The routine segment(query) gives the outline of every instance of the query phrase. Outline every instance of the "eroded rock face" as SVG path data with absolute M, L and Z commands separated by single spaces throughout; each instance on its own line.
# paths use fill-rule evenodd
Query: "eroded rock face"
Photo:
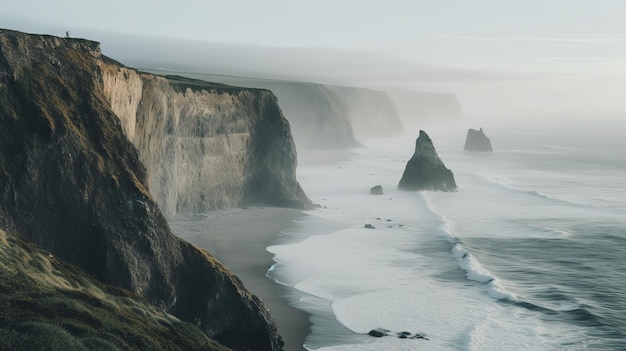
M 114 62 L 102 60 L 100 64 L 103 74 L 105 96 L 118 116 L 128 137 L 138 149 L 141 161 L 146 167 L 150 192 L 167 216 L 183 213 L 194 213 L 226 207 L 255 205 L 259 204 L 303 208 L 312 205 L 296 180 L 297 155 L 289 124 L 283 115 L 273 94 L 268 90 L 238 88 L 175 76 L 163 77 L 137 72 Z
M 245 289 L 241 281 L 207 253 L 175 237 L 147 188 L 147 173 L 137 150 L 125 135 L 121 123 L 103 89 L 103 62 L 97 42 L 27 34 L 0 29 L 0 229 L 19 234 L 64 260 L 76 265 L 103 282 L 134 291 L 151 303 L 184 320 L 194 323 L 207 335 L 227 346 L 241 350 L 279 350 L 283 345 L 271 317 L 262 302 Z M 136 88 L 129 88 L 127 99 L 137 102 L 140 93 Z M 135 123 L 135 131 L 142 130 L 138 119 Z M 127 82 L 129 87 L 139 83 L 135 80 Z M 251 144 L 264 140 L 251 138 Z M 125 96 L 120 89 L 117 96 Z M 260 125 L 253 128 L 267 128 Z
M 482 128 L 479 130 L 469 129 L 467 135 L 464 147 L 464 151 L 490 152 L 493 151 L 491 143 L 489 139 L 485 134 Z
M 453 191 L 457 188 L 453 173 L 447 168 L 439 157 L 429 136 L 422 129 L 417 140 L 414 154 L 407 164 L 404 172 L 398 186 L 399 188 L 407 190 L 424 190 Z

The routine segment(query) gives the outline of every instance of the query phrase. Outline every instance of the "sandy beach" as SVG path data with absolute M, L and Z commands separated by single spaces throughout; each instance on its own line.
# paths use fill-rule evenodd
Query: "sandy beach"
M 289 305 L 285 297 L 288 293 L 287 288 L 278 284 L 266 276 L 267 271 L 274 263 L 272 254 L 266 251 L 267 247 L 275 243 L 279 238 L 280 231 L 289 227 L 293 219 L 304 215 L 301 211 L 290 209 L 265 207 L 263 208 L 237 209 L 225 210 L 211 213 L 205 216 L 195 216 L 191 219 L 178 219 L 170 221 L 173 232 L 177 235 L 195 245 L 204 248 L 219 260 L 241 279 L 249 290 L 261 298 L 269 309 L 276 323 L 278 330 L 284 341 L 286 351 L 306 350 L 303 346 L 306 337 L 310 332 L 311 325 L 308 314 Z

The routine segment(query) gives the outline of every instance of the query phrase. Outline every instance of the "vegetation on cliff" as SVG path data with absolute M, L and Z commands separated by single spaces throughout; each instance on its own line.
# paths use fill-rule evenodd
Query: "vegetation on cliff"
M 147 173 L 134 146 L 128 139 L 103 90 L 102 57 L 97 43 L 85 40 L 67 39 L 0 30 L 0 229 L 17 234 L 33 242 L 55 256 L 79 267 L 102 282 L 129 290 L 184 321 L 191 322 L 207 335 L 222 344 L 237 350 L 278 350 L 282 348 L 282 341 L 266 308 L 258 298 L 245 289 L 241 281 L 207 253 L 175 237 L 147 188 Z
M 66 263 L 23 239 L 0 230 L 0 291 L 2 295 L 0 319 L 0 350 L 134 350 L 228 350 L 223 346 L 207 338 L 199 329 L 168 314 L 128 290 L 105 285 L 84 273 L 80 268 Z

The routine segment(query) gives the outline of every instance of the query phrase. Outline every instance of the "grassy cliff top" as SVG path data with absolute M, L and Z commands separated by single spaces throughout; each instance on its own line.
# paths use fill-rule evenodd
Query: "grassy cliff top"
M 55 258 L 47 252 L 20 238 L 0 230 L 0 316 L 0 349 L 16 350 L 229 350 L 209 339 L 197 328 L 174 317 L 153 306 L 129 291 L 102 284 L 86 274 L 77 267 Z

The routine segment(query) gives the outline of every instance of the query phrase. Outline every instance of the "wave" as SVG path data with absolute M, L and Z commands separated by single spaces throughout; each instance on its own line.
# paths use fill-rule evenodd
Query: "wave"
M 422 197 L 425 201 L 428 208 L 431 212 L 439 218 L 442 223 L 439 228 L 441 233 L 452 245 L 451 253 L 456 259 L 459 267 L 466 272 L 466 278 L 485 285 L 489 296 L 498 300 L 506 299 L 516 303 L 520 299 L 513 293 L 505 289 L 497 278 L 496 275 L 484 268 L 480 263 L 463 244 L 461 240 L 454 233 L 454 224 L 436 210 L 432 200 L 432 194 L 424 192 L 422 192 Z
M 527 189 L 513 185 L 513 181 L 500 175 L 486 174 L 479 174 L 477 175 L 491 184 L 497 185 L 507 190 L 515 191 L 515 192 L 540 198 L 556 202 L 560 204 L 564 204 L 572 206 L 585 207 L 597 208 L 599 207 L 591 204 L 587 204 L 579 203 L 567 200 L 557 197 L 545 194 L 539 190 L 533 189 Z

